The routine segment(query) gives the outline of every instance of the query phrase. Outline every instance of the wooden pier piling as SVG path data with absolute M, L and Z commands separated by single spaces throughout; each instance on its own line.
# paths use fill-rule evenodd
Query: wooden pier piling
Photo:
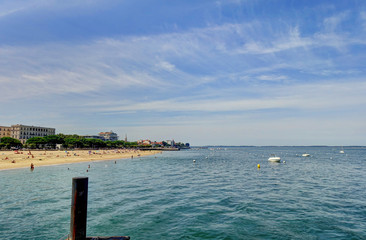
M 71 210 L 70 233 L 67 240 L 128 240 L 131 238 L 127 236 L 98 237 L 100 236 L 90 237 L 86 237 L 87 221 L 87 212 L 88 190 L 88 177 L 76 177 L 72 179 L 72 193 Z
M 86 240 L 87 215 L 87 209 L 88 187 L 88 177 L 77 177 L 72 179 L 72 196 L 71 211 L 70 234 L 71 240 Z

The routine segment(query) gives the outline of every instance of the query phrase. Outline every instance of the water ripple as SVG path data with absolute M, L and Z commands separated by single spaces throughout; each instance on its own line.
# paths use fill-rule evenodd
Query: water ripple
M 70 216 L 71 178 L 84 175 L 89 177 L 88 235 L 129 235 L 133 239 L 327 239 L 366 239 L 366 180 L 364 176 L 366 171 L 365 160 L 366 150 L 362 148 L 345 149 L 347 154 L 340 154 L 337 148 L 297 147 L 264 147 L 242 148 L 238 147 L 169 152 L 152 157 L 119 160 L 116 164 L 110 161 L 37 168 L 33 173 L 25 169 L 2 171 L 0 177 L 0 231 L 1 239 L 58 239 L 68 233 Z M 287 163 L 273 164 L 266 160 L 271 152 L 281 156 Z M 304 151 L 312 155 L 308 158 L 300 157 Z M 261 168 L 257 169 L 257 163 L 261 164 Z

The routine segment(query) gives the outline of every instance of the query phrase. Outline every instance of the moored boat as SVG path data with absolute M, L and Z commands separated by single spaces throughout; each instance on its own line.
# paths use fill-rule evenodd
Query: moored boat
M 280 162 L 281 158 L 277 156 L 274 155 L 276 154 L 271 154 L 271 155 L 268 159 L 268 161 L 275 162 Z
M 339 153 L 344 154 L 345 153 L 342 145 L 340 152 L 339 150 Z

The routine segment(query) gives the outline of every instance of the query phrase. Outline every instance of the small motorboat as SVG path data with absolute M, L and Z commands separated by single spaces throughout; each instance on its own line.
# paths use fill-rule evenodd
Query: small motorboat
M 274 155 L 274 154 L 270 154 L 272 155 L 268 158 L 268 161 L 275 162 L 280 162 L 281 158 Z
M 342 145 L 340 152 L 339 150 L 339 153 L 344 154 L 345 153 Z
M 304 153 L 306 154 L 302 154 L 303 157 L 310 157 L 310 154 Z

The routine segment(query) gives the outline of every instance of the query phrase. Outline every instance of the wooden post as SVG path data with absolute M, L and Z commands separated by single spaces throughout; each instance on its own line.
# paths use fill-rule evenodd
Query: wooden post
M 70 240 L 86 240 L 87 215 L 87 208 L 88 186 L 88 177 L 74 177 L 72 183 L 72 196 L 71 211 L 70 234 Z

